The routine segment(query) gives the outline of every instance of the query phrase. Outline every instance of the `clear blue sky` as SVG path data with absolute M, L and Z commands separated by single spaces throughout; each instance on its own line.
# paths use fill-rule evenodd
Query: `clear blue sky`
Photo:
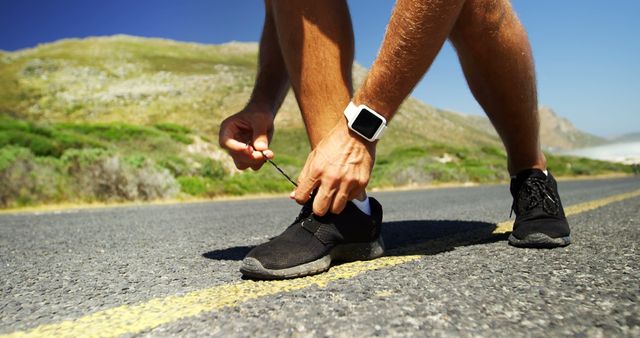
M 640 0 L 601 1 L 559 0 L 513 0 L 513 4 L 529 33 L 533 47 L 538 76 L 540 103 L 552 107 L 561 115 L 567 117 L 579 127 L 592 133 L 605 136 L 640 130 L 640 105 L 637 100 L 640 90 L 640 45 L 639 41 L 640 25 L 636 17 L 640 14 Z M 221 43 L 233 40 L 242 41 L 258 41 L 263 18 L 262 1 L 254 0 L 187 0 L 183 1 L 147 0 L 117 0 L 101 1 L 79 0 L 18 1 L 0 0 L 0 50 L 15 50 L 63 38 L 118 34 L 125 34 L 209 43 Z M 442 51 L 428 74 L 412 94 L 434 106 L 472 114 L 482 114 L 481 110 L 469 93 L 453 50 L 447 45 Z M 349 0 L 356 37 L 356 61 L 368 67 L 374 59 L 383 35 L 394 1 L 384 0 Z

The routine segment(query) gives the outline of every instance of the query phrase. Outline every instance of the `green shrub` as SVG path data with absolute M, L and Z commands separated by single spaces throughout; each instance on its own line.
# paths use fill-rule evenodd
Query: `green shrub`
M 155 128 L 165 132 L 181 134 L 187 134 L 191 133 L 191 131 L 188 127 L 176 124 L 170 123 L 159 123 L 154 125 Z
M 87 135 L 91 135 L 109 141 L 116 141 L 147 138 L 160 135 L 159 131 L 155 129 L 146 127 L 133 125 L 122 123 L 106 123 L 92 124 L 70 123 L 62 123 L 57 125 L 63 130 L 68 130 Z
M 485 154 L 498 158 L 506 159 L 507 157 L 506 151 L 502 148 L 501 147 L 489 146 L 485 146 L 481 148 L 481 151 Z
M 200 176 L 206 177 L 212 179 L 222 179 L 226 174 L 225 170 L 222 164 L 219 162 L 209 158 L 207 158 L 202 165 L 200 169 Z
M 226 177 L 223 182 L 224 186 L 224 193 L 232 195 L 241 195 L 249 193 L 270 193 L 291 191 L 294 187 L 285 178 L 271 170 L 267 171 L 263 169 L 257 172 L 249 171 L 242 172 L 235 175 Z
M 119 201 L 130 200 L 145 200 L 170 197 L 174 196 L 179 190 L 178 184 L 169 171 L 156 165 L 150 160 L 141 155 L 122 157 L 116 154 L 112 154 L 101 149 L 84 149 L 78 150 L 74 149 L 65 152 L 62 159 L 66 165 L 67 172 L 73 179 L 74 188 L 78 195 L 87 200 L 100 200 L 104 201 L 113 200 Z
M 107 149 L 109 146 L 109 144 L 91 136 L 79 134 L 75 132 L 71 131 L 61 131 L 57 129 L 53 131 L 51 136 L 59 143 L 62 149 L 79 148 L 98 148 Z
M 175 155 L 168 155 L 158 160 L 158 165 L 170 171 L 173 175 L 177 177 L 182 176 L 186 176 L 191 174 L 191 169 L 187 163 L 182 157 Z
M 181 187 L 181 191 L 187 194 L 195 196 L 201 196 L 206 194 L 207 188 L 207 179 L 197 176 L 182 176 L 177 179 Z
M 2 189 L 0 189 L 0 207 L 19 206 L 27 205 L 35 203 L 50 202 L 65 200 L 69 195 L 67 189 L 66 176 L 60 172 L 60 166 L 57 159 L 48 157 L 40 158 L 36 158 L 29 149 L 11 146 L 0 148 L 0 185 L 2 185 Z
M 82 166 L 94 163 L 98 161 L 106 158 L 113 155 L 112 151 L 107 150 L 100 148 L 86 148 L 82 149 L 70 149 L 65 151 L 61 158 L 64 164 L 71 165 L 75 164 Z
M 29 122 L 16 119 L 4 114 L 0 114 L 0 130 L 17 130 L 28 131 L 29 129 Z
M 135 154 L 124 157 L 124 162 L 128 165 L 134 168 L 141 168 L 147 163 L 147 159 L 144 155 L 138 154 Z
M 38 156 L 60 156 L 63 150 L 59 143 L 46 137 L 26 131 L 18 130 L 4 130 L 0 135 L 0 147 L 12 145 L 27 148 L 31 150 L 31 152 Z
M 197 196 L 210 197 L 220 195 L 224 193 L 224 189 L 220 181 L 215 181 L 211 179 L 205 177 L 195 176 L 182 176 L 177 179 L 180 186 L 182 192 L 193 196 Z
M 4 170 L 10 166 L 18 159 L 29 158 L 33 157 L 33 155 L 29 149 L 27 148 L 16 146 L 4 146 L 0 148 L 0 171 Z
M 173 133 L 171 133 L 170 136 L 173 140 L 181 143 L 184 144 L 188 145 L 193 143 L 193 141 L 191 137 L 185 135 Z

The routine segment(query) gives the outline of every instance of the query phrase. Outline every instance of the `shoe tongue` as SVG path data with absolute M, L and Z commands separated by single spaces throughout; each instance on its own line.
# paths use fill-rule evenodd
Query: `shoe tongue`
M 522 185 L 527 179 L 531 178 L 535 178 L 546 179 L 547 175 L 540 169 L 533 168 L 531 169 L 526 169 L 519 172 L 516 177 L 511 180 L 510 189 L 512 196 L 516 196 L 517 193 Z

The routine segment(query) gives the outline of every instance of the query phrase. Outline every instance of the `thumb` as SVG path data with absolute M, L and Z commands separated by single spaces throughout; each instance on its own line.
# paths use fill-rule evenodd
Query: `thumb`
M 253 131 L 253 146 L 255 150 L 259 151 L 263 151 L 268 150 L 269 141 L 266 128 L 255 128 Z

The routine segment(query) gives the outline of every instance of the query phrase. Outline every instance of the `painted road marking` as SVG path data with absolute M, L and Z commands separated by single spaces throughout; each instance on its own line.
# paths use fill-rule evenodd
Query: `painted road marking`
M 348 263 L 333 267 L 327 272 L 319 275 L 283 281 L 243 281 L 238 283 L 221 285 L 185 294 L 154 299 L 137 305 L 126 305 L 96 312 L 80 318 L 49 324 L 44 324 L 29 330 L 0 335 L 0 338 L 53 336 L 62 337 L 113 337 L 125 334 L 137 333 L 157 327 L 177 320 L 222 308 L 237 306 L 247 301 L 271 295 L 298 290 L 314 286 L 324 287 L 330 282 L 349 279 L 370 271 L 396 266 L 421 259 L 425 255 L 408 255 L 404 256 L 386 256 L 370 261 Z M 592 210 L 616 202 L 635 197 L 640 196 L 640 189 L 632 192 L 620 194 L 567 207 L 565 212 L 568 216 Z M 512 221 L 498 223 L 492 234 L 503 234 L 511 231 Z
M 1 337 L 113 337 L 129 333 L 137 333 L 183 318 L 193 316 L 220 308 L 236 306 L 250 300 L 275 294 L 303 289 L 315 285 L 323 288 L 330 282 L 354 277 L 365 272 L 406 263 L 420 259 L 420 255 L 407 256 L 385 257 L 370 261 L 348 263 L 334 267 L 324 274 L 296 279 L 277 281 L 245 281 L 238 283 L 222 285 L 188 293 L 184 295 L 153 299 L 143 304 L 121 306 L 101 311 L 73 320 L 64 321 L 59 323 L 41 325 L 31 330 L 20 332 L 15 332 Z
M 631 198 L 635 197 L 640 196 L 640 190 L 636 190 L 630 192 L 611 196 L 604 198 L 596 200 L 588 201 L 583 203 L 572 205 L 564 209 L 566 217 L 596 209 L 609 204 Z M 502 234 L 507 233 L 512 231 L 513 223 L 514 223 L 511 219 L 497 224 L 493 234 Z

